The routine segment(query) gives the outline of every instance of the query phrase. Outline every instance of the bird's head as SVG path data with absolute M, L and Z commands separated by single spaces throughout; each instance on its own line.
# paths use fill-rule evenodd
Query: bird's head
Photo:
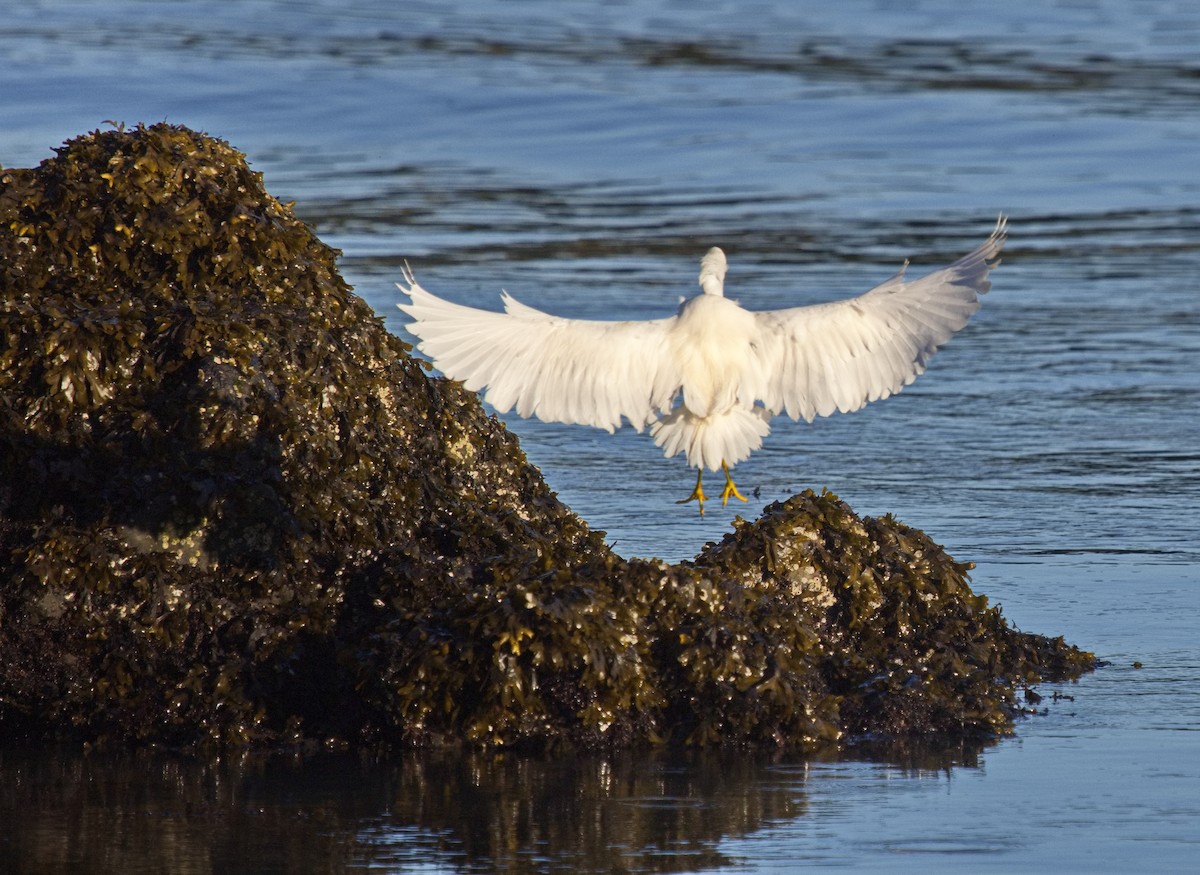
M 724 252 L 718 247 L 711 247 L 701 261 L 701 270 L 699 276 L 699 283 L 705 294 L 723 296 L 723 284 L 727 269 L 727 262 Z

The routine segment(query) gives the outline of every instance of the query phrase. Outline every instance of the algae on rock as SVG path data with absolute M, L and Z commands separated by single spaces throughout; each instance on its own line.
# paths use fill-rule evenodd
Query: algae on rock
M 964 570 L 924 535 L 890 520 L 861 520 L 833 496 L 808 493 L 775 505 L 688 564 L 625 561 L 552 494 L 506 429 L 457 384 L 434 378 L 337 274 L 335 251 L 322 244 L 227 143 L 184 128 L 161 124 L 81 135 L 33 170 L 0 170 L 0 703 L 0 729 L 170 743 L 263 744 L 314 738 L 410 744 L 634 744 L 659 740 L 805 745 L 863 732 L 1004 732 L 1012 726 L 1014 685 L 1086 671 L 1091 657 L 1061 642 L 1015 632 L 967 586 Z

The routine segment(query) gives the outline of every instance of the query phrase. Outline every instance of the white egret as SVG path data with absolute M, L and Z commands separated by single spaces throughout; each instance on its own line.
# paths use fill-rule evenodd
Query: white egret
M 474 392 L 486 388 L 485 399 L 501 414 L 513 408 L 523 417 L 599 427 L 612 433 L 626 421 L 640 432 L 645 426 L 668 458 L 682 452 L 698 472 L 695 488 L 681 503 L 695 500 L 704 512 L 703 471 L 722 469 L 727 479 L 720 499 L 744 499 L 728 470 L 761 446 L 772 417 L 781 412 L 796 420 L 853 411 L 899 391 L 922 373 L 935 350 L 963 327 L 990 286 L 988 276 L 1005 241 L 1006 221 L 1002 215 L 989 239 L 952 265 L 906 283 L 906 262 L 894 276 L 860 296 L 830 303 L 767 311 L 748 311 L 723 295 L 727 261 L 722 249 L 713 246 L 701 260 L 700 294 L 682 302 L 674 316 L 646 321 L 601 321 L 561 318 L 530 307 L 502 292 L 503 314 L 456 304 L 433 295 L 418 284 L 406 264 L 401 289 L 412 301 L 398 306 L 413 319 L 408 327 L 436 368 Z

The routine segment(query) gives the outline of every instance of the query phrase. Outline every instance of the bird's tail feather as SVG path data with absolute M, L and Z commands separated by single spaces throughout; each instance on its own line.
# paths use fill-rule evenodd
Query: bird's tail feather
M 769 413 L 760 406 L 752 408 L 735 407 L 723 413 L 698 418 L 683 408 L 678 408 L 650 425 L 650 432 L 657 445 L 663 448 L 665 456 L 669 458 L 681 452 L 686 452 L 688 464 L 694 467 L 717 470 L 723 462 L 733 466 L 761 447 L 763 438 L 770 434 Z

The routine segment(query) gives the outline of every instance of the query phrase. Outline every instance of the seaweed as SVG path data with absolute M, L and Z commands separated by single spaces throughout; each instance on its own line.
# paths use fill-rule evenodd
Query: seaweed
M 177 125 L 95 131 L 68 142 L 36 169 L 0 171 L 0 715 L 0 730 L 98 741 L 230 746 L 302 743 L 503 747 L 757 744 L 805 748 L 863 734 L 1011 732 L 1016 687 L 1088 670 L 1092 657 L 1061 641 L 1015 631 L 967 585 L 966 571 L 923 534 L 890 519 L 860 519 L 833 495 L 806 493 L 771 507 L 687 564 L 623 559 L 553 494 L 509 432 L 457 383 L 435 378 L 338 275 L 336 257 L 227 143 Z

